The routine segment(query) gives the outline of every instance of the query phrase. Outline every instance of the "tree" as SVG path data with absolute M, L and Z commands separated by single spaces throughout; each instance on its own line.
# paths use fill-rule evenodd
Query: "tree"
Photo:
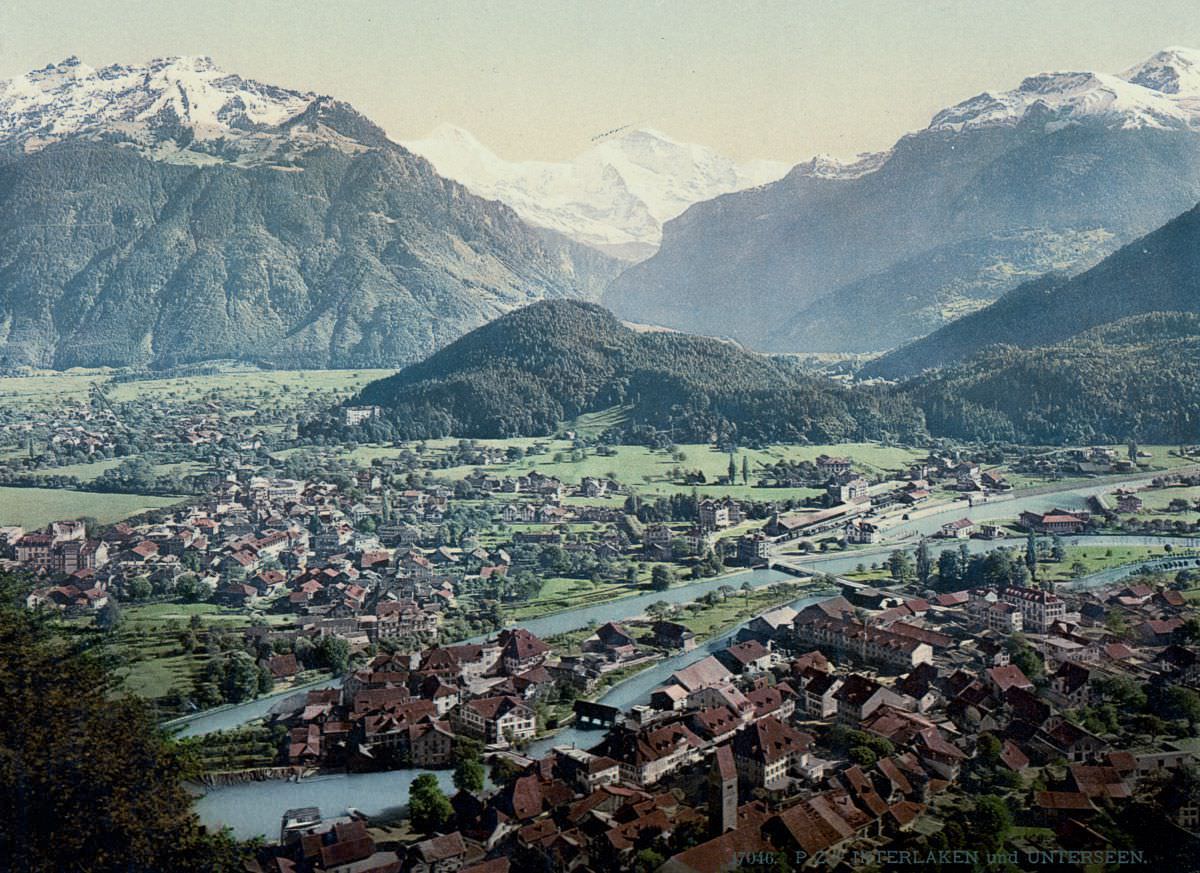
M 409 811 L 414 829 L 422 833 L 431 833 L 441 830 L 453 814 L 453 808 L 434 775 L 430 773 L 422 773 L 411 783 L 409 795 Z
M 902 582 L 908 582 L 913 578 L 914 570 L 911 560 L 906 551 L 900 550 L 896 550 L 891 553 L 888 562 L 888 566 L 891 577 L 897 581 Z
M 664 591 L 670 588 L 674 579 L 674 575 L 670 568 L 663 564 L 656 564 L 653 568 L 651 576 L 651 588 L 655 591 Z
M 1136 682 L 1125 676 L 1115 676 L 1098 680 L 1096 684 L 1097 688 L 1106 699 L 1119 709 L 1127 713 L 1135 713 L 1145 710 L 1148 700 L 1146 693 Z
M 1018 667 L 1031 681 L 1044 673 L 1044 665 L 1042 659 L 1029 645 L 1023 636 L 1015 634 L 1008 638 L 1008 647 L 1012 663 Z
M 1124 615 L 1116 610 L 1111 610 L 1105 617 L 1104 622 L 1106 629 L 1122 640 L 1129 637 L 1130 631 L 1128 623 Z
M 871 767 L 877 762 L 877 754 L 865 745 L 852 747 L 848 753 L 849 758 L 862 767 Z
M 1012 814 L 1003 798 L 998 796 L 989 795 L 978 799 L 971 817 L 971 826 L 975 837 L 991 848 L 1002 846 L 1012 826 Z
M 928 545 L 926 541 L 922 539 L 918 546 L 916 554 L 916 570 L 917 578 L 922 586 L 928 586 L 932 571 L 932 561 Z
M 742 482 L 744 486 L 748 485 L 749 473 L 749 464 L 748 457 L 743 454 L 741 467 L 742 475 Z
M 201 828 L 184 781 L 198 772 L 186 749 L 159 730 L 147 704 L 120 691 L 120 681 L 108 672 L 100 655 L 55 636 L 47 621 L 6 600 L 0 607 L 0 724 L 0 819 L 0 868 L 38 873 L 85 869 L 98 872 L 181 870 L 240 871 L 247 848 L 222 833 L 207 836 Z
M 482 792 L 484 785 L 484 768 L 482 763 L 480 745 L 476 742 L 467 738 L 461 737 L 456 741 L 455 748 L 456 765 L 453 775 L 453 783 L 456 789 L 474 794 Z
M 341 674 L 346 672 L 349 666 L 349 657 L 350 653 L 349 644 L 342 636 L 328 635 L 321 638 L 314 647 L 314 654 L 320 664 L 336 674 Z
M 736 480 L 737 469 L 732 451 L 729 456 L 728 468 L 727 469 L 729 483 L 734 484 Z
M 962 580 L 962 574 L 958 554 L 951 550 L 945 550 L 940 553 L 938 560 L 938 568 L 939 586 L 944 589 L 952 589 L 958 586 Z
M 656 601 L 646 608 L 646 614 L 653 618 L 660 619 L 668 614 L 673 610 L 671 604 L 665 601 Z
M 232 654 L 224 666 L 224 678 L 222 684 L 222 690 L 226 699 L 230 702 L 236 703 L 252 699 L 258 694 L 260 683 L 258 669 L 251 655 L 246 652 L 240 651 Z
M 126 593 L 129 600 L 143 600 L 149 598 L 152 593 L 152 587 L 149 579 L 145 576 L 136 576 L 128 581 L 126 588 Z
M 1025 564 L 1028 569 L 1030 578 L 1037 580 L 1038 550 L 1038 545 L 1036 537 L 1032 530 L 1028 532 L 1026 545 L 1025 560 Z
M 989 733 L 985 733 L 980 736 L 976 746 L 977 752 L 981 760 L 989 765 L 995 765 L 1000 761 L 1001 749 L 1001 744 L 995 736 Z
M 1063 540 L 1060 536 L 1055 535 L 1052 540 L 1052 558 L 1057 564 L 1065 561 L 1067 554 Z
M 1172 717 L 1186 720 L 1190 729 L 1194 734 L 1197 724 L 1200 724 L 1200 694 L 1182 686 L 1173 686 L 1166 692 L 1165 701 Z
M 95 622 L 97 627 L 105 631 L 110 632 L 115 631 L 119 626 L 121 622 L 121 613 L 119 605 L 117 601 L 114 597 L 110 597 L 105 604 L 96 614 Z
M 208 587 L 193 574 L 187 573 L 180 576 L 176 582 L 175 589 L 176 593 L 186 602 L 197 602 L 208 592 Z
M 662 867 L 667 859 L 663 854 L 652 847 L 647 847 L 642 849 L 635 855 L 633 868 L 636 873 L 652 873 Z

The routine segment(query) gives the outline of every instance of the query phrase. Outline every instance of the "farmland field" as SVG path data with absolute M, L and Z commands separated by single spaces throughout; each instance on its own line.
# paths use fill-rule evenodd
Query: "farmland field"
M 92 517 L 103 524 L 110 524 L 151 509 L 172 505 L 183 498 L 157 496 L 84 492 L 58 489 L 0 487 L 0 525 L 20 525 L 27 528 L 38 528 L 58 519 Z
M 228 371 L 217 374 L 175 377 L 112 383 L 113 372 L 105 370 L 83 370 L 0 377 L 0 402 L 12 405 L 44 406 L 49 403 L 86 402 L 93 385 L 107 383 L 107 394 L 114 403 L 143 399 L 167 399 L 190 400 L 215 393 L 227 401 L 256 400 L 265 396 L 304 395 L 312 392 L 348 395 L 371 381 L 391 374 L 393 370 L 288 370 L 266 371 L 245 367 L 231 366 Z
M 763 467 L 781 460 L 812 460 L 822 454 L 846 455 L 853 458 L 860 470 L 870 475 L 899 470 L 923 455 L 920 451 L 864 443 L 800 446 L 772 446 L 765 449 L 739 449 L 734 458 L 739 484 L 727 485 L 712 484 L 728 471 L 729 455 L 706 444 L 683 444 L 676 448 L 684 454 L 681 461 L 662 451 L 655 451 L 643 446 L 616 446 L 611 456 L 590 452 L 580 460 L 572 460 L 569 443 L 552 443 L 550 453 L 485 468 L 489 471 L 510 475 L 534 470 L 575 482 L 586 476 L 604 477 L 613 472 L 621 482 L 650 494 L 666 494 L 692 489 L 690 485 L 671 480 L 670 473 L 674 468 L 703 471 L 707 483 L 697 486 L 702 494 L 749 499 L 801 499 L 819 493 L 819 489 L 799 488 L 760 488 L 753 484 L 760 475 Z M 470 466 L 437 471 L 437 475 L 459 479 L 471 472 Z M 749 459 L 750 485 L 740 484 L 742 457 Z
M 703 494 L 748 499 L 801 499 L 821 492 L 815 488 L 761 488 L 753 485 L 765 467 L 781 460 L 812 460 L 822 454 L 851 456 L 860 472 L 873 477 L 901 470 L 926 454 L 923 450 L 866 443 L 849 443 L 825 445 L 780 445 L 759 449 L 741 449 L 734 453 L 739 484 L 717 486 L 714 481 L 728 473 L 729 455 L 706 444 L 682 444 L 676 447 L 683 459 L 639 445 L 614 446 L 611 454 L 603 455 L 589 448 L 580 459 L 572 458 L 572 442 L 547 438 L 520 438 L 504 440 L 474 440 L 478 445 L 504 448 L 515 447 L 527 450 L 536 445 L 544 446 L 547 451 L 513 461 L 483 466 L 487 472 L 512 476 L 534 471 L 575 482 L 587 476 L 605 477 L 613 473 L 620 482 L 635 487 L 644 494 L 665 494 L 691 490 L 692 486 L 671 480 L 671 470 L 703 471 L 707 483 L 697 486 Z M 366 465 L 378 458 L 395 457 L 407 449 L 388 446 L 361 446 L 339 452 L 339 457 Z M 452 481 L 464 478 L 477 468 L 469 464 L 432 470 L 435 476 Z M 425 449 L 437 451 L 458 445 L 458 439 L 425 440 Z M 740 484 L 742 457 L 749 459 L 750 485 Z M 276 454 L 286 457 L 287 451 Z

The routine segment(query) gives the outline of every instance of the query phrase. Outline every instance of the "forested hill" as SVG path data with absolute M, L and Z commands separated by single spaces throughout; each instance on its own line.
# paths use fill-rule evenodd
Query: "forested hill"
M 1130 439 L 1166 443 L 1200 441 L 1200 372 L 1195 363 L 1200 357 L 1200 315 L 1188 313 L 1153 313 L 1124 319 L 1086 332 L 1061 344 L 1028 350 L 1006 345 L 990 348 L 968 361 L 932 372 L 909 382 L 904 389 L 924 410 L 930 431 L 939 436 L 1042 444 L 1063 443 L 1107 443 Z
M 1092 328 L 1142 313 L 1175 311 L 1200 312 L 1200 207 L 1193 208 L 1151 233 L 1127 245 L 1090 270 L 1072 278 L 1051 276 L 1019 286 L 987 307 L 951 323 L 924 338 L 880 358 L 865 368 L 865 374 L 899 379 L 966 358 L 988 345 L 1005 344 L 1030 348 L 1058 343 Z
M 620 437 L 643 440 L 662 430 L 675 440 L 818 441 L 871 438 L 918 439 L 925 433 L 921 413 L 904 396 L 889 390 L 851 390 L 825 378 L 802 372 L 788 363 L 753 354 L 719 340 L 666 332 L 636 332 L 599 306 L 578 301 L 556 300 L 537 303 L 506 315 L 470 333 L 421 362 L 366 387 L 352 404 L 377 404 L 385 409 L 384 420 L 370 425 L 384 436 L 423 438 L 440 436 L 493 437 L 552 434 L 577 415 L 622 406 L 626 411 Z

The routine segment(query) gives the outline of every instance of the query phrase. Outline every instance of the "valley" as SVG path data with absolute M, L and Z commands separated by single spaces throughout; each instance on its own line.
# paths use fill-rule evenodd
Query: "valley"
M 335 52 L 350 11 L 300 66 L 255 50 L 253 79 L 202 55 L 93 66 L 73 56 L 0 79 L 0 722 L 0 870 L 261 873 L 708 873 L 860 869 L 1015 870 L 1191 869 L 1200 863 L 1200 85 L 1200 52 L 1176 46 L 1099 70 L 1028 70 L 975 96 L 945 96 L 990 71 L 930 68 L 883 84 L 888 58 L 849 75 L 845 46 L 820 63 L 788 43 L 774 77 L 752 79 L 760 53 L 717 50 L 738 22 L 706 28 L 707 66 L 674 41 L 689 16 L 641 32 L 654 4 L 621 22 L 623 40 L 655 43 L 653 70 L 609 60 L 581 86 L 561 73 L 592 49 L 547 13 L 553 52 L 503 28 L 490 8 L 423 21 L 419 2 L 404 15 L 447 69 L 376 83 L 377 71 L 417 56 L 413 39 Z M 791 139 L 726 128 L 767 106 Z M 840 159 L 808 143 L 851 145 L 870 121 L 873 149 Z M 667 109 L 662 101 L 689 81 L 713 92 Z M 429 38 L 490 23 L 485 41 Z M 573 23 L 597 37 L 605 4 Z M 907 132 L 912 106 L 944 106 Z M 332 82 L 372 112 L 320 92 Z M 496 86 L 450 98 L 453 81 Z M 884 113 L 886 83 L 909 91 Z M 823 120 L 804 111 L 813 101 L 838 110 Z M 797 87 L 793 66 L 825 83 Z

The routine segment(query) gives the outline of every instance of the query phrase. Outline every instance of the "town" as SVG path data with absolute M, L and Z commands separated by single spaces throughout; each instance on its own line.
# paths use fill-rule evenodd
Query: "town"
M 280 825 L 253 865 L 260 871 L 614 869 L 718 872 L 765 857 L 823 870 L 868 853 L 958 850 L 1105 851 L 1126 846 L 1136 817 L 1154 811 L 1170 839 L 1193 840 L 1200 818 L 1196 728 L 1200 725 L 1200 628 L 1191 599 L 1199 584 L 1193 455 L 1185 449 L 1088 447 L 1036 457 L 957 449 L 899 452 L 892 470 L 827 451 L 755 464 L 738 447 L 663 447 L 661 482 L 622 475 L 621 450 L 577 434 L 519 445 L 469 441 L 395 447 L 360 465 L 322 449 L 273 457 L 269 430 L 262 445 L 240 444 L 231 469 L 190 467 L 187 497 L 114 523 L 69 518 L 0 528 L 4 566 L 29 580 L 26 607 L 59 615 L 66 634 L 99 634 L 130 653 L 125 675 L 204 756 L 206 801 L 264 785 L 301 786 L 316 773 L 410 773 L 408 796 L 363 797 L 349 809 L 289 804 L 260 812 Z M 407 805 L 402 839 L 371 810 Z M 571 477 L 564 470 L 594 461 L 613 469 Z M 271 705 L 240 720 L 235 713 L 259 699 Z M 206 445 L 226 442 L 214 415 Z M 713 474 L 687 465 L 701 449 Z M 1092 490 L 1082 501 L 1068 492 L 1083 482 Z M 232 713 L 211 731 L 207 713 Z

